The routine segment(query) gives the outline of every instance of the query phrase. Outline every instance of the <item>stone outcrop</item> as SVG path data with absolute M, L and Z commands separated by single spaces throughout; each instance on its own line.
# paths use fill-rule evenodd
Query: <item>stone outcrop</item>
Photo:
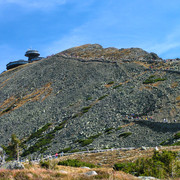
M 111 48 L 103 48 L 101 45 L 97 44 L 87 44 L 85 45 L 72 48 L 71 48 L 60 53 L 58 54 L 63 55 L 69 57 L 85 59 L 86 60 L 97 60 L 97 59 L 114 61 L 127 60 L 133 61 L 134 60 L 144 61 L 153 60 L 159 60 L 162 58 L 159 58 L 157 54 L 153 53 L 149 53 L 139 48 L 129 48 L 123 49 L 125 48 L 120 49 L 109 47 Z

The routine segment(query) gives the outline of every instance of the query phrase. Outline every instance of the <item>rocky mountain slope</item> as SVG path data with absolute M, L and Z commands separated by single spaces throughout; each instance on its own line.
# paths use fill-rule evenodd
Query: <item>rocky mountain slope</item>
M 0 75 L 0 144 L 7 145 L 13 132 L 19 137 L 26 146 L 23 155 L 25 156 L 32 153 L 51 153 L 65 151 L 72 151 L 96 148 L 154 146 L 158 145 L 163 141 L 175 135 L 180 129 L 180 62 L 171 63 L 166 63 L 154 53 L 149 53 L 138 48 L 124 49 L 108 48 L 104 49 L 101 45 L 85 45 L 67 50 L 37 62 L 25 65 L 6 71 Z

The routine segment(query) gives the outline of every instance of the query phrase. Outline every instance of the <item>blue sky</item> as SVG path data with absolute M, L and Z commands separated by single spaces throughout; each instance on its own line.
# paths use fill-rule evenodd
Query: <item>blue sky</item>
M 123 48 L 138 47 L 150 52 L 154 52 L 164 59 L 180 57 L 180 0 L 120 0 L 0 0 L 0 73 L 6 69 L 6 64 L 11 61 L 22 59 L 28 60 L 24 55 L 27 49 L 31 48 L 39 50 L 41 56 L 45 56 L 57 53 L 63 50 L 76 46 L 91 43 L 96 43 L 100 44 L 104 47 L 110 47 Z

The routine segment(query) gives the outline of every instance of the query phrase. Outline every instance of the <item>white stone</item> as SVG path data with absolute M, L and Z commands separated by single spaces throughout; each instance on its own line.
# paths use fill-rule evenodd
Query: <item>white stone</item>
M 147 176 L 139 176 L 138 178 L 142 180 L 160 180 L 156 178 L 155 177 Z
M 86 169 L 91 169 L 89 167 L 83 166 L 85 167 L 81 167 L 81 168 Z
M 98 175 L 96 171 L 90 171 L 83 174 L 90 176 Z

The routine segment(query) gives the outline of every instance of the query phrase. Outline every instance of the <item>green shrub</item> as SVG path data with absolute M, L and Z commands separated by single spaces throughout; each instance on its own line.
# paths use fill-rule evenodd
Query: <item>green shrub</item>
M 114 130 L 118 131 L 116 130 L 121 130 L 123 128 L 120 126 Z
M 180 139 L 180 132 L 179 132 L 174 135 L 174 139 Z
M 64 152 L 65 153 L 71 150 L 73 148 L 69 147 L 61 150 L 59 150 L 59 153 Z
M 180 146 L 180 141 L 178 142 L 176 142 L 171 145 L 173 146 Z
M 86 98 L 87 101 L 92 99 L 92 96 L 91 98 L 90 96 Z
M 83 139 L 85 140 L 81 139 L 77 141 L 81 144 L 82 148 L 83 147 L 88 145 L 92 143 L 93 141 L 93 139 Z
M 89 137 L 88 139 L 95 139 L 102 135 L 102 133 L 99 133 L 95 135 Z
M 115 84 L 114 83 L 114 81 L 110 81 L 107 85 Z
M 40 161 L 40 165 L 42 168 L 49 169 L 50 167 L 50 161 Z
M 79 152 L 81 150 L 78 149 L 74 149 L 69 152 L 72 153 Z
M 58 165 L 68 166 L 77 167 L 81 167 L 85 166 L 91 168 L 95 168 L 96 166 L 94 164 L 83 162 L 79 160 L 75 159 L 69 159 L 64 161 L 60 161 L 59 160 Z
M 97 100 L 101 100 L 108 96 L 107 94 L 102 96 Z
M 61 130 L 63 127 L 64 129 L 64 127 L 67 122 L 67 120 L 64 120 L 64 121 L 59 124 L 59 125 L 55 127 L 53 133 L 55 133 L 57 131 Z
M 44 137 L 40 138 L 34 145 L 30 147 L 26 150 L 23 152 L 22 156 L 25 156 L 31 154 L 40 150 L 44 148 L 44 146 L 46 146 L 51 143 L 51 142 L 55 135 L 53 135 L 55 134 L 51 132 L 49 133 Z
M 150 77 L 143 82 L 143 84 L 147 84 L 154 83 L 159 81 L 163 81 L 167 79 L 165 78 L 158 78 L 154 79 L 155 77 L 155 75 L 151 75 Z
M 126 173 L 130 173 L 136 176 L 152 176 L 158 178 L 166 178 L 171 176 L 172 174 L 172 170 L 175 169 L 173 168 L 178 169 L 178 167 L 172 167 L 173 162 L 176 158 L 177 157 L 177 153 L 176 152 L 168 151 L 162 151 L 162 153 L 161 153 L 158 151 L 154 151 L 154 153 L 152 157 L 150 158 L 141 158 L 137 159 L 134 163 L 116 163 L 113 168 L 116 170 L 120 170 L 126 172 Z M 176 174 L 178 174 L 177 172 Z
M 105 129 L 105 133 L 111 132 L 114 128 L 112 127 L 110 128 Z
M 121 137 L 125 138 L 132 134 L 131 132 L 126 132 L 119 135 L 119 137 Z
M 99 137 L 101 134 L 102 136 L 102 133 L 98 133 L 98 134 L 91 136 L 86 139 L 81 139 L 74 141 L 80 143 L 82 147 L 92 143 L 94 140 L 95 139 Z
M 82 114 L 83 113 L 89 112 L 87 111 L 92 107 L 90 106 L 86 106 L 88 107 L 83 107 L 81 110 Z
M 48 123 L 41 128 L 35 132 L 30 135 L 27 141 L 31 140 L 32 139 L 41 137 L 42 133 L 48 129 L 52 124 L 53 123 Z
M 113 87 L 113 89 L 116 89 L 122 86 L 122 84 L 120 84 L 118 85 Z

